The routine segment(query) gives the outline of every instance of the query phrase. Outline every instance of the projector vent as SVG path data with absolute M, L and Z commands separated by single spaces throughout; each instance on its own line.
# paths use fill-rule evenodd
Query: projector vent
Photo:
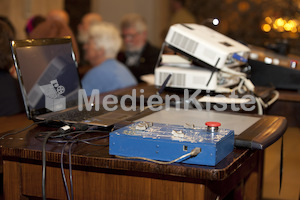
M 198 43 L 197 42 L 193 40 L 188 38 L 180 33 L 174 32 L 174 33 L 171 39 L 171 43 L 175 46 L 176 46 L 181 49 L 189 53 L 190 53 L 194 54 L 196 49 L 198 45 Z
M 186 75 L 184 74 L 177 73 L 173 73 L 170 80 L 169 79 L 169 84 L 168 82 L 167 86 L 178 86 L 185 87 L 185 83 Z M 161 86 L 165 80 L 170 73 L 162 72 L 160 73 L 159 82 Z

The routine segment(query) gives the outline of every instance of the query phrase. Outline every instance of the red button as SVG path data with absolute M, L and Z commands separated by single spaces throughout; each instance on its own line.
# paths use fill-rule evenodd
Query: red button
M 217 122 L 207 122 L 204 124 L 210 127 L 217 127 L 221 126 L 221 123 Z

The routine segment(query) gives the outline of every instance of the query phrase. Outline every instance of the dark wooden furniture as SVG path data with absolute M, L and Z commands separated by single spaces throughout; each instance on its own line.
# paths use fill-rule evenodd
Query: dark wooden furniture
M 143 161 L 121 159 L 108 155 L 108 147 L 100 147 L 83 144 L 78 144 L 73 146 L 72 157 L 72 168 L 74 188 L 74 199 L 179 199 L 221 199 L 230 194 L 230 198 L 234 196 L 242 196 L 251 199 L 259 199 L 261 192 L 262 160 L 263 156 L 262 151 L 253 151 L 246 149 L 236 149 L 217 165 L 213 167 L 195 165 L 181 164 L 162 165 Z M 41 197 L 42 193 L 42 151 L 42 143 L 40 139 L 34 138 L 36 134 L 43 131 L 49 130 L 49 127 L 34 126 L 27 131 L 14 135 L 8 136 L 1 141 L 1 148 L 3 159 L 3 175 L 4 195 L 5 199 L 30 199 L 34 197 Z M 47 198 L 56 199 L 66 199 L 66 196 L 61 174 L 60 163 L 60 152 L 62 148 L 63 144 L 54 144 L 48 143 L 46 158 L 47 162 L 46 189 Z M 14 117 L 1 119 L 2 122 L 17 121 L 26 121 L 26 118 Z M 96 141 L 97 144 L 108 144 L 108 139 Z M 66 155 L 64 161 L 66 165 L 69 162 Z M 67 177 L 69 170 L 65 170 Z
M 72 146 L 72 169 L 74 189 L 74 199 L 142 199 L 179 199 L 191 200 L 200 199 L 260 199 L 262 187 L 263 151 L 236 148 L 224 159 L 214 167 L 176 163 L 169 165 L 162 165 L 144 161 L 120 159 L 109 155 L 108 146 L 102 147 L 80 143 Z M 55 129 L 36 125 L 26 131 L 6 137 L 0 141 L 3 163 L 3 175 L 4 195 L 5 199 L 36 199 L 42 197 L 42 140 L 35 137 L 38 133 Z M 48 143 L 46 147 L 46 159 L 47 163 L 46 176 L 46 193 L 48 199 L 66 199 L 61 172 L 60 163 L 62 144 Z M 12 129 L 24 127 L 32 123 L 23 115 L 0 118 L 0 136 Z M 153 86 L 142 85 L 137 88 L 137 97 L 141 94 L 148 96 L 155 93 Z M 131 94 L 131 88 L 114 92 L 118 95 Z M 64 164 L 66 174 L 68 178 L 68 157 L 65 153 Z M 94 142 L 108 145 L 108 138 Z

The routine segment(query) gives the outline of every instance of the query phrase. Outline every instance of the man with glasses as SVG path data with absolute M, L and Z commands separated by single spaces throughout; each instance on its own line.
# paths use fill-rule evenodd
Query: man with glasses
M 147 38 L 147 25 L 145 19 L 141 16 L 137 14 L 132 13 L 126 15 L 122 17 L 120 28 L 124 46 L 124 50 L 119 53 L 117 58 L 127 66 L 140 83 L 141 81 L 142 83 L 141 76 L 147 74 L 153 74 L 154 72 L 155 65 L 157 61 L 159 55 L 160 49 L 150 44 Z

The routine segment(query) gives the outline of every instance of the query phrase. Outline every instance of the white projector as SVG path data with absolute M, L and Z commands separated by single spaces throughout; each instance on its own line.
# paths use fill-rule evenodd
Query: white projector
M 166 86 L 173 88 L 183 88 L 208 90 L 212 91 L 217 89 L 219 87 L 228 87 L 239 83 L 240 79 L 238 77 L 229 75 L 221 71 L 228 69 L 239 72 L 242 64 L 246 63 L 251 50 L 246 46 L 224 35 L 205 26 L 196 24 L 174 24 L 169 30 L 162 48 L 162 52 L 166 46 L 174 51 L 175 55 L 169 55 L 161 53 L 159 60 L 155 69 L 155 85 L 161 86 L 170 74 L 172 75 Z
M 165 39 L 165 43 L 174 50 L 179 52 L 192 59 L 199 62 L 205 66 L 218 68 L 219 69 L 226 66 L 229 67 L 240 65 L 240 62 L 247 62 L 247 59 L 250 53 L 250 49 L 246 46 L 214 30 L 202 25 L 194 24 L 176 24 L 171 26 Z
M 155 85 L 159 86 L 162 85 L 170 73 L 172 74 L 172 75 L 166 86 L 166 87 L 177 88 L 200 89 L 205 90 L 209 90 L 211 91 L 216 90 L 217 84 L 217 73 L 211 74 L 213 73 L 209 70 L 204 68 L 194 67 L 185 68 L 169 66 L 162 66 L 155 69 Z

